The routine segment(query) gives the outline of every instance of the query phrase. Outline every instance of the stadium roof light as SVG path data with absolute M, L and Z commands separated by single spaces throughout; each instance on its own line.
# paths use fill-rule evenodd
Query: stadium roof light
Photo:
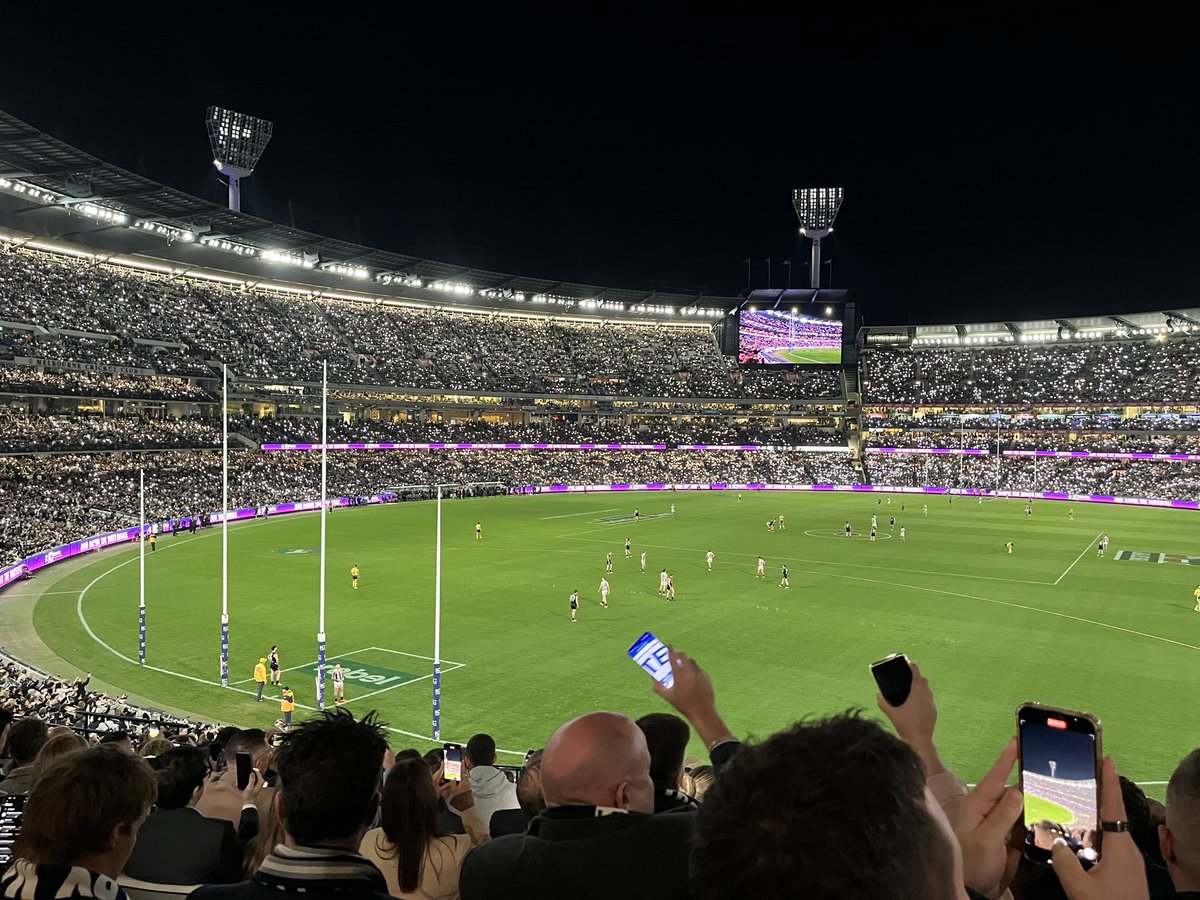
M 215 167 L 228 178 L 229 208 L 240 213 L 240 179 L 252 174 L 273 134 L 273 123 L 267 120 L 215 106 L 209 106 L 206 113 L 206 124 Z
M 833 226 L 843 200 L 844 189 L 840 187 L 833 188 L 810 188 L 793 190 L 793 205 L 800 224 L 800 234 L 810 239 L 812 243 L 810 267 L 810 288 L 816 290 L 820 288 L 821 265 L 820 242 L 833 231 Z

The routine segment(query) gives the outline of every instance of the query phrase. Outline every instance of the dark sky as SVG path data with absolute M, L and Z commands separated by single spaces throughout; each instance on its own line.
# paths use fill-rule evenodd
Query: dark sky
M 276 135 L 243 193 L 245 211 L 332 236 L 475 267 L 622 287 L 733 294 L 746 289 L 749 256 L 754 287 L 764 287 L 769 257 L 775 286 L 784 286 L 788 254 L 796 259 L 796 282 L 806 278 L 807 245 L 799 242 L 789 195 L 793 187 L 839 184 L 847 189 L 836 235 L 825 243 L 835 286 L 857 289 L 867 324 L 1077 315 L 1193 306 L 1200 260 L 1196 55 L 1189 27 L 1132 4 L 1119 14 L 1060 4 L 1051 12 L 1011 4 L 942 15 L 904 10 L 887 17 L 866 7 L 790 16 L 721 3 L 722 14 L 572 7 L 555 15 L 448 8 L 445 14 L 411 13 L 408 4 L 245 4 L 252 14 L 227 26 L 211 4 L 67 4 L 7 21 L 0 63 L 0 107 L 96 156 L 193 193 L 222 200 L 202 124 L 206 105 L 217 104 L 273 120 Z

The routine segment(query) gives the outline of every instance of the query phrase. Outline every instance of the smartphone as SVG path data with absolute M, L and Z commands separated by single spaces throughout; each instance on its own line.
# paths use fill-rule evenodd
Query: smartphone
M 449 781 L 461 781 L 462 775 L 462 746 L 454 743 L 445 743 L 444 748 L 444 756 L 443 777 Z
M 646 631 L 629 649 L 627 654 L 638 665 L 665 688 L 672 688 L 673 678 L 667 646 L 651 633 Z
M 912 685 L 912 672 L 908 659 L 904 654 L 897 653 L 870 665 L 870 670 L 885 701 L 893 707 L 901 706 L 908 698 Z
M 1100 720 L 1089 714 L 1054 708 L 1031 702 L 1017 708 L 1021 787 L 1024 797 L 1024 853 L 1031 860 L 1046 864 L 1057 839 L 1064 840 L 1086 869 L 1100 859 L 1099 825 L 1099 775 L 1102 756 Z
M 244 790 L 249 783 L 251 777 L 252 767 L 252 763 L 251 754 L 244 752 L 237 752 L 236 757 L 237 784 L 238 790 Z

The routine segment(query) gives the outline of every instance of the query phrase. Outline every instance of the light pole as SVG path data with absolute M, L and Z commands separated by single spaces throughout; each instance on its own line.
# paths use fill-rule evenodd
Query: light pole
M 273 133 L 273 122 L 214 106 L 209 106 L 206 115 L 206 124 L 215 168 L 228 178 L 228 203 L 231 210 L 240 213 L 240 179 L 252 174 Z
M 800 225 L 799 233 L 811 240 L 810 287 L 815 290 L 820 288 L 821 261 L 820 241 L 833 232 L 833 224 L 839 211 L 843 198 L 844 188 L 822 188 L 794 189 L 793 194 L 793 203 Z

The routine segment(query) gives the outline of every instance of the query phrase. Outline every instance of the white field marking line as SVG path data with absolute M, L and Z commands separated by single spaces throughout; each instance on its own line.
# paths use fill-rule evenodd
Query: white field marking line
M 1103 537 L 1103 533 L 1099 533 L 1084 549 L 1059 577 L 1054 583 L 1055 587 L 1059 584 L 1087 552 L 1094 545 L 1098 544 L 1099 540 Z
M 284 668 L 279 671 L 283 672 L 290 672 L 305 668 L 317 664 L 320 660 L 313 660 L 311 662 Z M 366 650 L 375 649 L 370 647 L 344 653 L 332 654 L 328 658 L 340 658 L 349 657 Z M 232 685 L 238 685 L 254 681 L 253 676 L 235 681 L 229 683 Z
M 373 650 L 412 657 L 429 661 L 435 661 L 433 657 L 424 656 L 396 650 L 389 648 L 374 647 L 364 648 L 368 650 Z M 448 663 L 457 667 L 462 667 L 467 664 L 455 662 L 444 658 L 440 662 Z
M 539 517 L 539 520 L 542 521 L 590 515 L 594 515 L 600 513 L 620 511 L 616 508 L 597 510 L 568 514 L 549 516 Z
M 82 602 L 87 591 L 106 575 L 139 558 L 135 556 L 129 560 L 120 563 L 93 579 L 79 594 L 77 605 L 77 614 L 85 629 L 94 641 L 119 658 L 133 665 L 143 668 L 134 660 L 111 647 L 96 635 L 84 617 L 82 611 Z M 213 687 L 223 687 L 218 682 L 154 666 L 146 665 L 145 669 L 169 675 Z M 386 730 L 432 743 L 438 743 L 432 737 L 385 725 Z M 258 692 L 229 685 L 223 689 L 255 697 Z M 497 752 L 515 756 L 523 756 L 525 752 L 497 748 Z M 316 712 L 318 708 L 302 703 L 295 703 L 298 708 Z M 197 535 L 178 542 L 180 545 L 209 535 Z M 266 524 L 268 519 L 250 525 Z M 462 667 L 466 664 L 456 663 L 456 667 Z M 176 543 L 164 545 L 164 549 Z
M 1013 579 L 997 576 L 976 575 L 954 572 L 943 572 L 924 570 L 898 569 L 894 567 L 808 559 L 802 558 L 792 558 L 795 563 L 874 569 L 882 569 L 890 572 L 955 577 L 998 581 L 1006 583 L 1019 583 L 1052 586 L 1054 582 Z M 667 545 L 647 544 L 642 546 L 653 549 L 675 550 L 700 554 L 700 549 Z M 722 551 L 727 556 L 739 556 L 754 559 L 757 555 L 733 551 Z M 579 541 L 598 543 L 608 543 L 598 539 L 570 538 Z M 538 552 L 562 552 L 542 550 Z M 860 539 L 863 535 L 855 535 Z
M 1034 612 L 1104 628 L 1161 642 L 1200 652 L 1200 647 L 1163 637 L 1064 613 L 991 598 L 987 598 L 939 589 L 923 587 L 850 575 L 833 574 L 827 577 L 833 577 L 903 588 L 971 600 Z M 806 574 L 822 575 L 827 573 L 818 573 L 807 570 L 800 570 Z

